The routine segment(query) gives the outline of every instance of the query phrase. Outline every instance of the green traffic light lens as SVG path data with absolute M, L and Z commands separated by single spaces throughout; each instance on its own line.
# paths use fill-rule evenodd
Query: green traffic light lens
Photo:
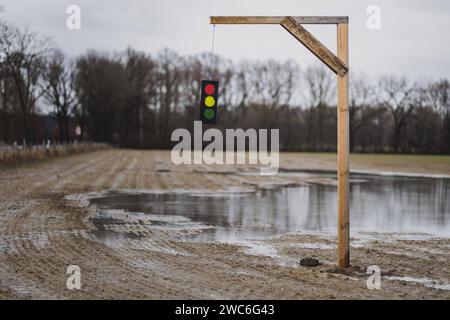
M 209 120 L 213 118 L 214 118 L 215 113 L 213 109 L 206 109 L 203 114 L 205 118 Z

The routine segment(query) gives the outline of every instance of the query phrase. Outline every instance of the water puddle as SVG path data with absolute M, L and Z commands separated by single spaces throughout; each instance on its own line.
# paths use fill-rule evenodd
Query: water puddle
M 328 250 L 333 249 L 333 250 L 337 248 L 337 246 L 333 244 L 319 243 L 293 243 L 289 245 L 291 246 L 289 247 L 296 248 L 309 249 L 313 249 Z
M 293 186 L 253 191 L 244 190 L 216 193 L 205 191 L 159 192 L 128 192 L 112 191 L 90 199 L 90 204 L 100 209 L 100 211 L 115 210 L 127 212 L 127 222 L 123 222 L 123 217 L 118 218 L 113 215 L 98 216 L 92 221 L 100 232 L 105 225 L 120 229 L 130 224 L 140 224 L 143 230 L 159 228 L 163 229 L 172 228 L 178 229 L 181 234 L 185 228 L 196 231 L 182 234 L 184 238 L 203 241 L 223 241 L 230 242 L 251 239 L 260 239 L 292 232 L 309 231 L 334 234 L 337 226 L 337 190 L 333 184 L 311 183 L 305 186 Z M 356 174 L 351 176 L 350 195 L 351 229 L 353 234 L 359 232 L 426 233 L 450 238 L 450 179 L 439 178 L 382 176 Z M 326 173 L 320 175 L 315 171 L 316 181 L 322 178 L 334 179 L 333 175 Z
M 397 276 L 388 276 L 384 278 L 386 278 L 390 280 L 395 280 L 400 281 L 417 283 L 425 286 L 426 287 L 438 289 L 443 290 L 450 290 L 450 284 L 445 283 L 441 283 L 437 281 L 431 279 L 425 278 L 416 278 L 408 276 L 401 276 L 403 277 Z

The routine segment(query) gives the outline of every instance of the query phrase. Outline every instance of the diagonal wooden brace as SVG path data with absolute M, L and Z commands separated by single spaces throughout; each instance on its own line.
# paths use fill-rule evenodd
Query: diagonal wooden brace
M 333 71 L 340 76 L 344 76 L 348 70 L 348 66 L 343 62 L 301 25 L 293 18 L 288 16 L 283 19 L 280 24 L 292 35 L 324 63 Z

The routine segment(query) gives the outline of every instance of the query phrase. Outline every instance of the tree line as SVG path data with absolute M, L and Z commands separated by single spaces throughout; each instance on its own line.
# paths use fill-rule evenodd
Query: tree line
M 72 58 L 67 57 L 51 40 L 36 33 L 0 22 L 0 143 L 8 144 L 25 141 L 32 144 L 48 140 L 66 142 L 75 140 L 102 142 L 129 148 L 169 148 L 174 144 L 169 140 L 172 130 L 182 127 L 192 130 L 192 123 L 199 118 L 200 81 L 211 77 L 220 81 L 218 128 L 253 128 L 280 129 L 280 149 L 287 151 L 336 151 L 336 75 L 318 63 L 302 69 L 293 61 L 259 61 L 247 60 L 236 62 L 217 56 L 213 59 L 206 53 L 184 57 L 171 49 L 164 49 L 152 55 L 129 48 L 123 52 L 113 54 L 94 51 Z M 450 153 L 450 85 L 448 79 L 441 79 L 417 82 L 397 75 L 388 75 L 375 78 L 352 71 L 350 78 L 350 134 L 351 150 L 358 152 L 387 152 L 445 154 Z

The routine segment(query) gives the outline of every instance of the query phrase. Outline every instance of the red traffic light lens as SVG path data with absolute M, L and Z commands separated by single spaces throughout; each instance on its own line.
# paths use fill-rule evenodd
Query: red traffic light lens
M 214 94 L 214 93 L 216 89 L 214 85 L 212 84 L 207 84 L 204 89 L 204 90 L 207 95 L 211 95 Z

